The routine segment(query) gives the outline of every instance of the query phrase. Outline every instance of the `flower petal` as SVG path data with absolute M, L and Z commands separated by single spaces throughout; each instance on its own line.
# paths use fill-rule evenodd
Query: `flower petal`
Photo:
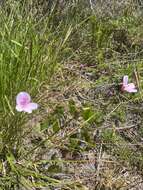
M 137 89 L 134 89 L 130 90 L 130 92 L 135 93 L 137 92 Z
M 37 109 L 39 105 L 36 103 L 29 103 L 29 108 L 30 106 L 32 110 L 36 110 Z
M 26 105 L 23 109 L 23 111 L 28 113 L 32 113 L 32 111 L 37 109 L 38 108 L 38 104 L 36 103 L 30 103 Z
M 130 83 L 127 85 L 131 88 L 136 88 L 134 83 Z
M 131 93 L 133 92 L 137 92 L 137 90 L 134 84 L 135 83 L 131 83 L 129 84 L 125 86 L 124 85 L 124 90 Z
M 31 99 L 30 95 L 26 92 L 21 92 L 17 95 L 16 100 L 17 105 L 22 105 L 23 106 L 29 103 L 30 103 Z
M 127 85 L 128 83 L 128 76 L 126 74 L 123 78 L 123 85 Z
M 23 109 L 20 105 L 16 105 L 16 109 L 18 112 L 22 112 L 23 110 Z

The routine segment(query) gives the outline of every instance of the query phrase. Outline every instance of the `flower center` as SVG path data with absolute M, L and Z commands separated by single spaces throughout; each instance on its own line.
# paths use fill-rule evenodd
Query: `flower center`
M 29 102 L 28 98 L 25 97 L 24 96 L 20 102 L 21 105 L 24 106 L 28 104 Z

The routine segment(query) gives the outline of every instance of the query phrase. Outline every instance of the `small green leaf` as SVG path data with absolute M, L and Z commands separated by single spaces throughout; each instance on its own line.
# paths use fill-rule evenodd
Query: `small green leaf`
M 72 116 L 73 115 L 75 117 L 79 116 L 78 115 L 78 112 L 74 101 L 72 100 L 70 100 L 69 103 L 69 110 Z

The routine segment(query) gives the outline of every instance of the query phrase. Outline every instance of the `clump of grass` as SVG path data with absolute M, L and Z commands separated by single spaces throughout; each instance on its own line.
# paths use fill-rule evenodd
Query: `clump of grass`
M 18 169 L 16 165 L 13 164 L 14 160 L 18 158 L 24 152 L 21 152 L 21 148 L 25 134 L 24 124 L 28 121 L 29 117 L 23 113 L 17 113 L 15 109 L 15 99 L 18 92 L 25 91 L 30 93 L 35 101 L 39 102 L 38 96 L 39 90 L 45 80 L 48 84 L 52 79 L 55 72 L 58 72 L 59 67 L 59 63 L 61 63 L 61 57 L 65 50 L 65 44 L 69 37 L 72 31 L 72 24 L 67 22 L 67 20 L 62 21 L 58 20 L 56 14 L 58 14 L 56 3 L 53 3 L 53 5 L 48 13 L 39 17 L 36 12 L 34 12 L 35 7 L 28 2 L 23 3 L 15 1 L 9 1 L 0 8 L 0 22 L 1 26 L 0 33 L 1 42 L 0 49 L 0 114 L 0 126 L 1 124 L 0 133 L 0 139 L 1 143 L 0 148 L 0 156 L 3 161 L 2 162 L 8 161 L 8 169 L 6 168 L 6 175 L 14 175 L 13 172 L 18 176 L 23 174 L 18 173 L 23 169 Z M 11 189 L 13 184 L 22 183 L 11 177 L 12 181 L 2 182 L 2 187 L 9 188 Z M 22 181 L 27 187 L 30 182 L 26 181 L 24 183 L 24 177 Z M 5 178 L 1 178 L 2 181 Z
M 23 2 L 22 4 L 14 1 L 15 2 L 9 2 L 5 7 L 1 8 L 1 21 L 0 19 L 1 26 L 1 45 L 0 49 L 1 53 L 1 61 L 0 71 L 1 75 L 0 86 L 0 95 L 1 103 L 0 101 L 1 113 L 1 130 L 3 145 L 8 146 L 8 147 L 19 139 L 19 132 L 22 131 L 21 125 L 22 120 L 27 116 L 15 113 L 15 98 L 18 92 L 23 91 L 27 91 L 35 97 L 41 85 L 44 80 L 50 81 L 56 69 L 60 58 L 60 52 L 69 36 L 72 28 L 66 24 L 63 29 L 63 23 L 57 23 L 56 30 L 53 22 L 49 19 L 53 19 L 54 9 L 44 17 L 37 19 L 32 11 L 34 7 L 29 10 L 29 13 L 25 13 L 25 8 Z M 5 149 L 5 147 L 1 147 L 1 150 Z M 63 33 L 60 36 L 59 33 Z M 28 8 L 27 4 L 26 8 Z

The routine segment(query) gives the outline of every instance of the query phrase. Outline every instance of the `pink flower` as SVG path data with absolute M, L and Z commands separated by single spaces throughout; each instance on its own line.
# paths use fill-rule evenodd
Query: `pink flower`
M 128 76 L 126 75 L 123 77 L 123 81 L 121 89 L 122 91 L 126 91 L 130 93 L 135 92 L 137 92 L 137 90 L 134 84 L 135 83 L 128 83 Z
M 38 108 L 38 104 L 36 103 L 31 102 L 31 98 L 29 94 L 26 92 L 20 92 L 16 97 L 16 109 L 18 112 L 22 112 L 23 110 L 23 112 L 32 113 L 32 111 L 37 109 Z

